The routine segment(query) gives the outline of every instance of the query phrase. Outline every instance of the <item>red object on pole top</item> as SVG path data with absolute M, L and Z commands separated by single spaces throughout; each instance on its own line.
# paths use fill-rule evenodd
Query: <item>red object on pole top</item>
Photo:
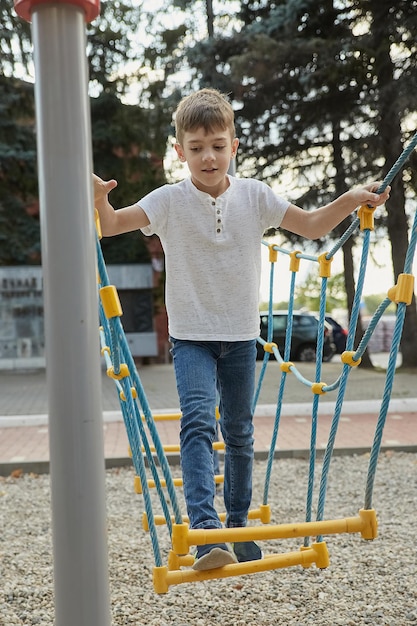
M 85 21 L 90 22 L 98 16 L 100 12 L 100 0 L 14 0 L 14 7 L 18 15 L 27 21 L 31 22 L 32 16 L 32 12 L 36 6 L 43 4 L 50 4 L 51 6 L 61 4 L 71 4 L 83 9 L 85 13 Z

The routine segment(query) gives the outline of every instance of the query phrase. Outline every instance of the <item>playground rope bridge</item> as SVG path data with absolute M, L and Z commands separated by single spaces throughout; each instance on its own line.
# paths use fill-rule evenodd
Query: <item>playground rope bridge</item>
M 97 337 L 95 252 L 91 245 L 91 181 L 88 174 L 92 168 L 90 113 L 88 95 L 87 45 L 85 24 L 100 14 L 100 0 L 80 0 L 52 2 L 48 0 L 14 0 L 15 9 L 22 18 L 31 22 L 36 80 L 35 93 L 44 275 L 51 474 L 51 503 L 55 561 L 54 574 L 56 624 L 60 626 L 107 626 L 111 623 L 105 516 L 106 507 L 102 449 L 102 418 Z M 134 468 L 142 489 L 145 513 L 154 555 L 154 588 L 159 593 L 164 593 L 175 584 L 294 565 L 326 567 L 328 563 L 327 547 L 321 536 L 343 532 L 358 532 L 365 538 L 375 538 L 377 531 L 372 502 L 373 483 L 406 308 L 412 293 L 411 270 L 416 241 L 416 225 L 414 221 L 404 272 L 379 308 L 358 347 L 354 350 L 353 341 L 369 244 L 370 225 L 364 227 L 361 272 L 349 328 L 348 344 L 338 380 L 322 384 L 320 353 L 322 345 L 319 334 L 311 416 L 311 455 L 305 521 L 275 526 L 270 524 L 268 498 L 269 483 L 287 375 L 294 374 L 305 384 L 309 384 L 288 360 L 288 342 L 265 353 L 265 364 L 272 355 L 281 362 L 282 375 L 277 383 L 278 397 L 263 499 L 249 527 L 236 530 L 236 538 L 304 538 L 302 549 L 283 555 L 266 556 L 262 561 L 232 565 L 206 573 L 185 569 L 191 560 L 187 553 L 193 541 L 204 542 L 208 537 L 196 537 L 183 518 L 166 454 L 160 440 L 154 419 L 128 347 L 120 320 L 121 310 L 116 291 L 109 283 L 99 244 L 97 248 L 99 265 L 101 337 L 103 355 L 117 390 L 129 440 Z M 349 373 L 354 363 L 358 363 L 382 312 L 391 300 L 397 304 L 397 315 L 383 397 L 370 458 L 364 506 L 357 517 L 340 520 L 323 520 L 328 469 Z M 320 504 L 314 522 L 311 507 L 317 414 L 317 405 L 323 395 L 337 392 L 337 400 L 320 482 Z M 164 523 L 162 529 L 156 522 L 147 474 L 153 479 Z M 417 134 L 382 183 L 388 185 L 417 143 Z M 167 559 L 163 558 L 157 529 L 169 533 L 171 548 Z M 322 324 L 327 277 L 323 275 L 320 319 Z M 338 245 L 343 245 L 357 227 L 355 220 Z M 337 249 L 324 255 L 329 262 Z M 309 546 L 310 536 L 317 536 L 317 541 Z
M 187 517 L 182 514 L 176 487 L 182 485 L 182 479 L 173 479 L 167 456 L 171 452 L 178 451 L 179 446 L 163 446 L 157 430 L 157 419 L 179 419 L 180 415 L 153 416 L 126 340 L 121 321 L 122 311 L 116 288 L 109 283 L 100 245 L 100 224 L 96 213 L 97 244 L 100 296 L 100 340 L 108 376 L 114 380 L 127 433 L 135 476 L 135 492 L 142 494 L 144 506 L 143 527 L 149 532 L 154 558 L 153 582 L 156 593 L 166 593 L 171 585 L 248 574 L 297 565 L 324 568 L 329 565 L 329 554 L 323 536 L 344 533 L 359 533 L 363 539 L 374 539 L 377 535 L 377 517 L 372 505 L 373 487 L 383 432 L 389 405 L 406 309 L 412 300 L 414 287 L 412 268 L 417 238 L 417 215 L 415 215 L 403 272 L 380 304 L 358 346 L 353 348 L 370 245 L 370 234 L 374 227 L 373 208 L 363 205 L 345 233 L 330 251 L 315 257 L 263 242 L 269 248 L 270 276 L 268 340 L 258 339 L 265 352 L 253 402 L 255 410 L 270 357 L 280 364 L 281 375 L 277 383 L 277 404 L 266 468 L 262 503 L 249 512 L 250 525 L 244 528 L 229 528 L 202 530 L 189 528 Z M 392 301 L 397 305 L 396 319 L 386 375 L 385 386 L 370 455 L 363 507 L 356 516 L 339 519 L 324 519 L 324 513 L 329 470 L 348 380 L 352 368 L 360 365 L 361 358 L 381 317 Z M 272 514 L 268 499 L 287 378 L 291 374 L 312 390 L 309 467 L 304 521 L 277 525 L 271 524 Z M 341 374 L 333 381 L 321 381 L 327 282 L 331 274 L 331 266 L 334 256 L 359 227 L 362 240 L 362 254 L 345 350 L 341 356 Z M 321 291 L 314 380 L 307 380 L 290 359 L 295 287 L 301 261 L 316 264 L 321 282 Z M 195 559 L 190 553 L 190 546 L 224 542 L 278 540 L 303 538 L 303 544 L 297 551 L 281 554 L 268 554 L 262 560 L 232 564 L 214 570 L 198 571 L 189 569 Z M 272 325 L 274 270 L 278 254 L 288 255 L 291 276 L 286 337 L 283 347 L 271 342 Z M 315 489 L 316 440 L 320 399 L 328 393 L 336 393 L 335 407 L 321 470 L 316 511 L 313 520 L 313 496 Z M 390 183 L 417 144 L 417 133 L 387 175 L 378 191 L 382 192 Z M 162 556 L 159 532 L 169 532 L 171 546 L 165 563 Z M 155 488 L 161 511 L 155 512 L 151 493 Z M 213 443 L 214 449 L 221 449 L 223 443 Z M 219 474 L 215 482 L 223 481 Z M 310 544 L 311 536 L 317 539 Z

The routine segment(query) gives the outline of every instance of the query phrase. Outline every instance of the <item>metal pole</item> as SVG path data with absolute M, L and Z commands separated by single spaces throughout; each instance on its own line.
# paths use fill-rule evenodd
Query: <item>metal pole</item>
M 85 14 L 81 1 L 46 3 L 35 0 L 31 11 L 36 83 L 35 87 L 44 292 L 47 377 L 49 410 L 50 456 L 56 626 L 110 626 L 110 610 L 106 531 L 104 450 L 103 441 L 95 241 L 91 177 L 92 169 L 91 136 L 86 55 Z M 21 15 L 26 18 L 28 3 L 24 1 Z

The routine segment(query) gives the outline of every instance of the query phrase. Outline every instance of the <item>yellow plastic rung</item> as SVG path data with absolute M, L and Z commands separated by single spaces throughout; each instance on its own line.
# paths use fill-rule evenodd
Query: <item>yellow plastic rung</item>
M 271 520 L 271 514 L 270 505 L 262 505 L 257 509 L 251 509 L 248 513 L 248 520 L 258 520 L 264 524 L 269 524 Z M 166 524 L 166 518 L 162 515 L 155 515 L 153 518 L 155 526 L 162 526 Z M 142 516 L 142 526 L 144 531 L 149 532 L 149 525 L 146 512 L 144 512 Z M 219 515 L 220 521 L 225 522 L 226 520 L 226 513 L 222 511 Z M 187 515 L 182 515 L 182 521 L 185 525 L 189 523 L 189 519 Z M 175 518 L 171 515 L 171 522 L 175 524 Z
M 99 291 L 100 296 L 106 318 L 109 319 L 119 316 L 119 317 L 123 314 L 121 305 L 117 290 L 114 285 L 107 285 L 109 286 L 102 287 Z
M 194 556 L 190 554 L 182 555 L 176 555 L 171 549 L 168 556 L 168 568 L 171 572 L 171 570 L 178 570 L 181 566 L 190 567 L 192 566 L 195 560 Z
M 164 452 L 169 453 L 175 453 L 180 451 L 180 444 L 166 444 L 161 447 L 163 447 Z M 213 450 L 222 451 L 226 448 L 224 442 L 214 442 L 212 446 Z M 155 454 L 156 450 L 155 446 L 150 446 L 149 449 L 151 453 Z M 141 448 L 142 453 L 145 453 L 145 449 L 143 445 Z
M 283 554 L 277 554 L 269 555 L 263 559 L 240 563 L 235 563 L 211 570 L 201 571 L 196 571 L 192 569 L 175 569 L 171 571 L 166 566 L 162 567 L 155 567 L 153 571 L 153 580 L 155 592 L 159 594 L 167 593 L 171 585 L 224 578 L 268 571 L 300 565 L 304 567 L 307 567 L 314 563 L 321 569 L 328 567 L 329 561 L 326 544 L 322 543 L 314 544 L 304 550 L 295 551 Z
M 130 390 L 131 397 L 136 400 L 138 396 L 137 391 L 135 388 L 136 387 L 131 387 Z M 122 401 L 126 401 L 126 396 L 124 392 L 125 391 L 121 391 L 119 395 L 119 396 Z M 129 369 L 128 371 L 127 369 L 128 373 L 127 375 L 129 375 Z
M 183 482 L 182 478 L 174 478 L 173 481 L 174 486 L 178 487 L 182 487 L 183 486 Z M 216 484 L 220 484 L 224 482 L 224 478 L 223 475 L 216 475 L 215 478 L 215 482 Z M 149 479 L 147 482 L 147 486 L 152 489 L 156 487 L 156 483 L 153 479 Z M 161 487 L 166 487 L 166 481 L 163 479 L 161 479 L 160 482 Z M 140 487 L 141 491 L 136 493 L 142 493 L 142 489 L 140 485 Z M 140 483 L 140 478 L 136 476 L 137 477 L 134 477 L 139 479 L 139 485 Z
M 152 419 L 156 422 L 161 421 L 177 421 L 181 419 L 182 415 L 181 413 L 166 413 L 162 414 L 154 414 Z M 147 421 L 146 420 L 145 416 L 141 416 L 143 422 Z
M 255 526 L 249 526 L 242 528 L 200 529 L 188 529 L 188 525 L 173 525 L 172 543 L 174 551 L 181 555 L 189 551 L 187 546 L 226 542 L 266 540 L 348 533 L 360 533 L 362 537 L 371 539 L 376 536 L 377 521 L 375 512 L 361 510 L 359 516 L 334 520 L 326 520 L 277 525 Z

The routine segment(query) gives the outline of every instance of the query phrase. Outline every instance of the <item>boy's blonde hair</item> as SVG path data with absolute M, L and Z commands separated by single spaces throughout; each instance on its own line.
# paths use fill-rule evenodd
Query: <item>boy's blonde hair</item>
M 212 132 L 219 128 L 223 130 L 230 130 L 232 140 L 235 135 L 234 116 L 234 112 L 232 107 L 225 95 L 214 89 L 208 88 L 204 88 L 182 99 L 178 106 L 174 117 L 176 133 L 176 139 L 179 144 L 182 144 L 185 132 L 194 131 L 202 127 L 207 132 Z

